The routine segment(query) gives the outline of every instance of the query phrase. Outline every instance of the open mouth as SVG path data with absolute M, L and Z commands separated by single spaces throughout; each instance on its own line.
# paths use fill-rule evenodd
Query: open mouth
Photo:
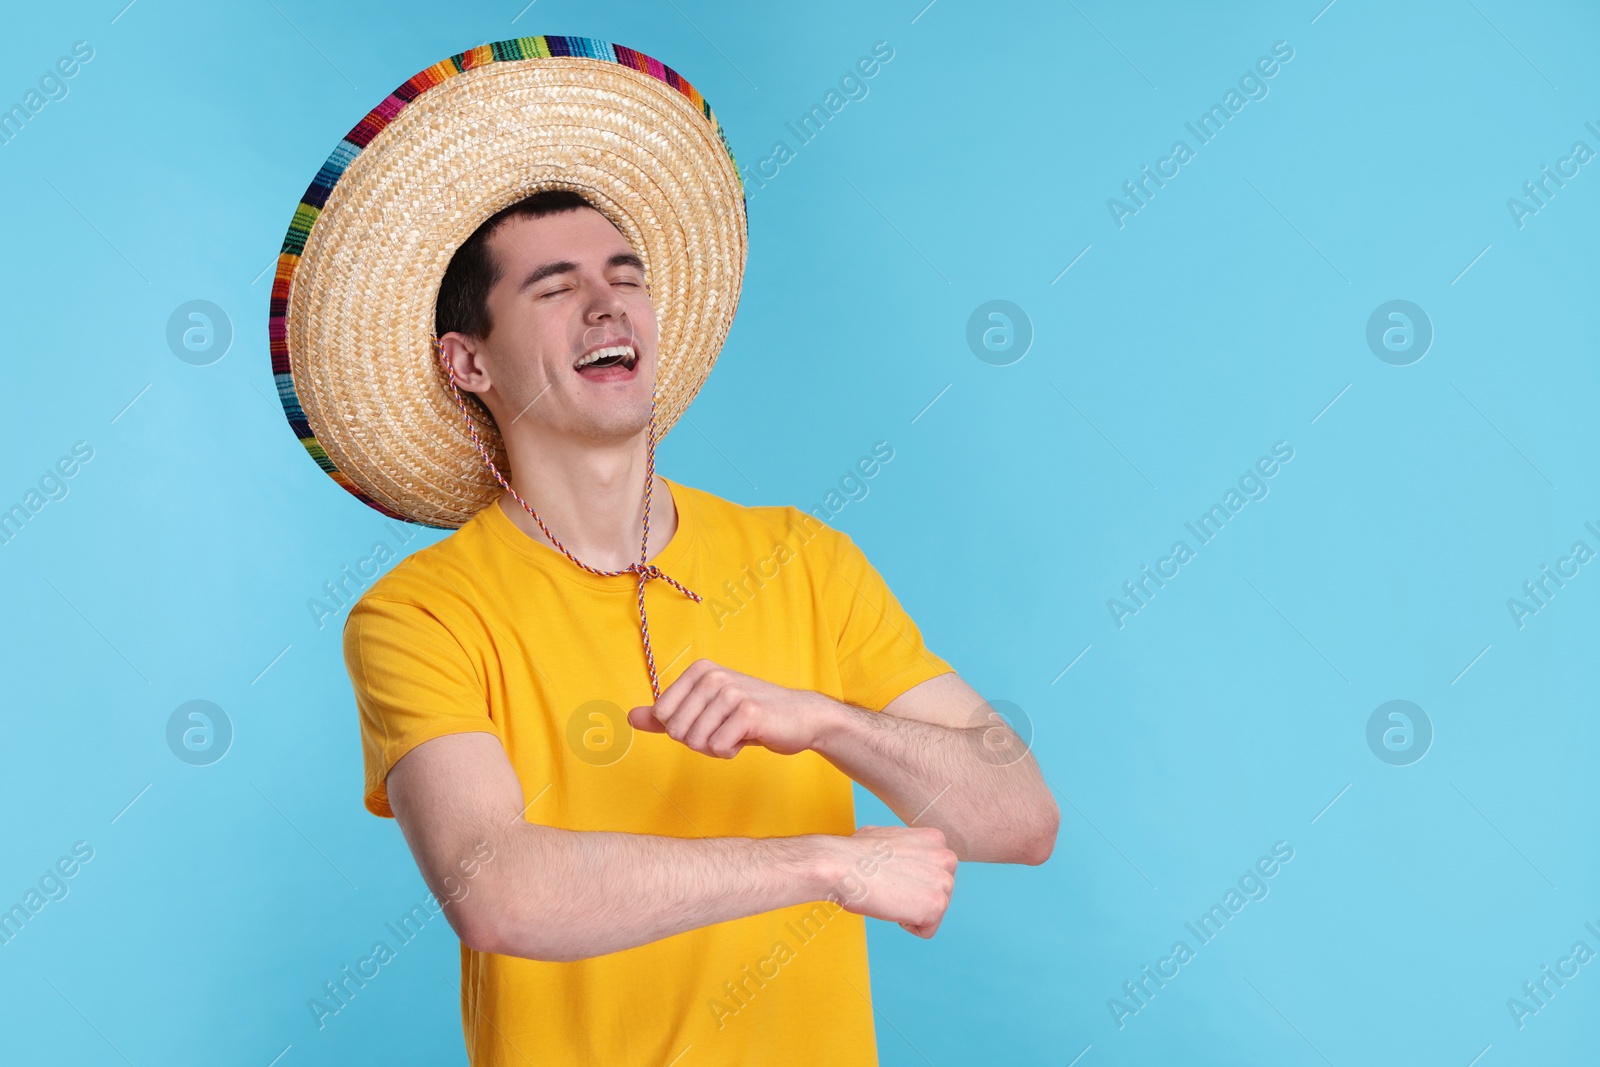
M 617 344 L 598 349 L 581 357 L 574 363 L 574 368 L 581 376 L 598 381 L 620 380 L 630 377 L 638 362 L 637 351 L 630 344 Z

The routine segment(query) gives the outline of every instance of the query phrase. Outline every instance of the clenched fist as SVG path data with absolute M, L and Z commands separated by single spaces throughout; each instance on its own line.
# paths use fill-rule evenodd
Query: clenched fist
M 627 717 L 634 729 L 666 734 L 697 752 L 730 760 L 747 744 L 757 744 L 779 754 L 790 755 L 811 749 L 833 702 L 819 693 L 778 686 L 705 659 L 696 660 L 666 688 L 655 705 L 634 707 Z
M 827 898 L 854 913 L 895 922 L 918 937 L 931 938 L 941 923 L 952 896 L 958 861 L 956 853 L 947 847 L 944 833 L 936 827 L 898 827 L 864 826 L 849 838 L 838 838 L 839 850 L 837 861 L 842 871 Z

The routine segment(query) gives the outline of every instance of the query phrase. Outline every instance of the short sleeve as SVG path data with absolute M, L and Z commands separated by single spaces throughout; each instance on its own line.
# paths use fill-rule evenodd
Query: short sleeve
M 919 630 L 862 551 L 847 534 L 829 527 L 836 553 L 826 586 L 827 614 L 836 629 L 839 673 L 844 702 L 873 711 L 881 711 L 889 702 L 919 683 L 954 670 L 953 666 L 927 648 Z
M 367 596 L 351 608 L 343 632 L 344 657 L 359 714 L 365 774 L 364 806 L 375 815 L 392 818 L 385 785 L 386 776 L 399 759 L 424 741 L 454 733 L 477 732 L 498 733 L 489 713 L 486 691 L 461 643 L 436 616 L 420 606 Z

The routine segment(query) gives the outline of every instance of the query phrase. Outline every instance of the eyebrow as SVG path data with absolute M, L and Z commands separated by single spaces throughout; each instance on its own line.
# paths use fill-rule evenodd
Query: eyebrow
M 573 272 L 580 269 L 578 264 L 569 260 L 549 262 L 535 268 L 524 278 L 518 288 L 519 293 L 547 278 L 554 275 Z M 644 264 L 639 256 L 631 252 L 620 252 L 611 256 L 605 263 L 605 268 L 613 268 L 623 266 L 631 266 L 644 273 Z

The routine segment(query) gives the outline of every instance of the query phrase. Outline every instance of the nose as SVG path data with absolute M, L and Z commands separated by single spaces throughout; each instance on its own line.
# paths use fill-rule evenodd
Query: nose
M 608 282 L 603 279 L 590 285 L 591 296 L 585 310 L 586 321 L 597 324 L 607 318 L 624 321 L 626 316 L 626 306 L 620 295 Z

